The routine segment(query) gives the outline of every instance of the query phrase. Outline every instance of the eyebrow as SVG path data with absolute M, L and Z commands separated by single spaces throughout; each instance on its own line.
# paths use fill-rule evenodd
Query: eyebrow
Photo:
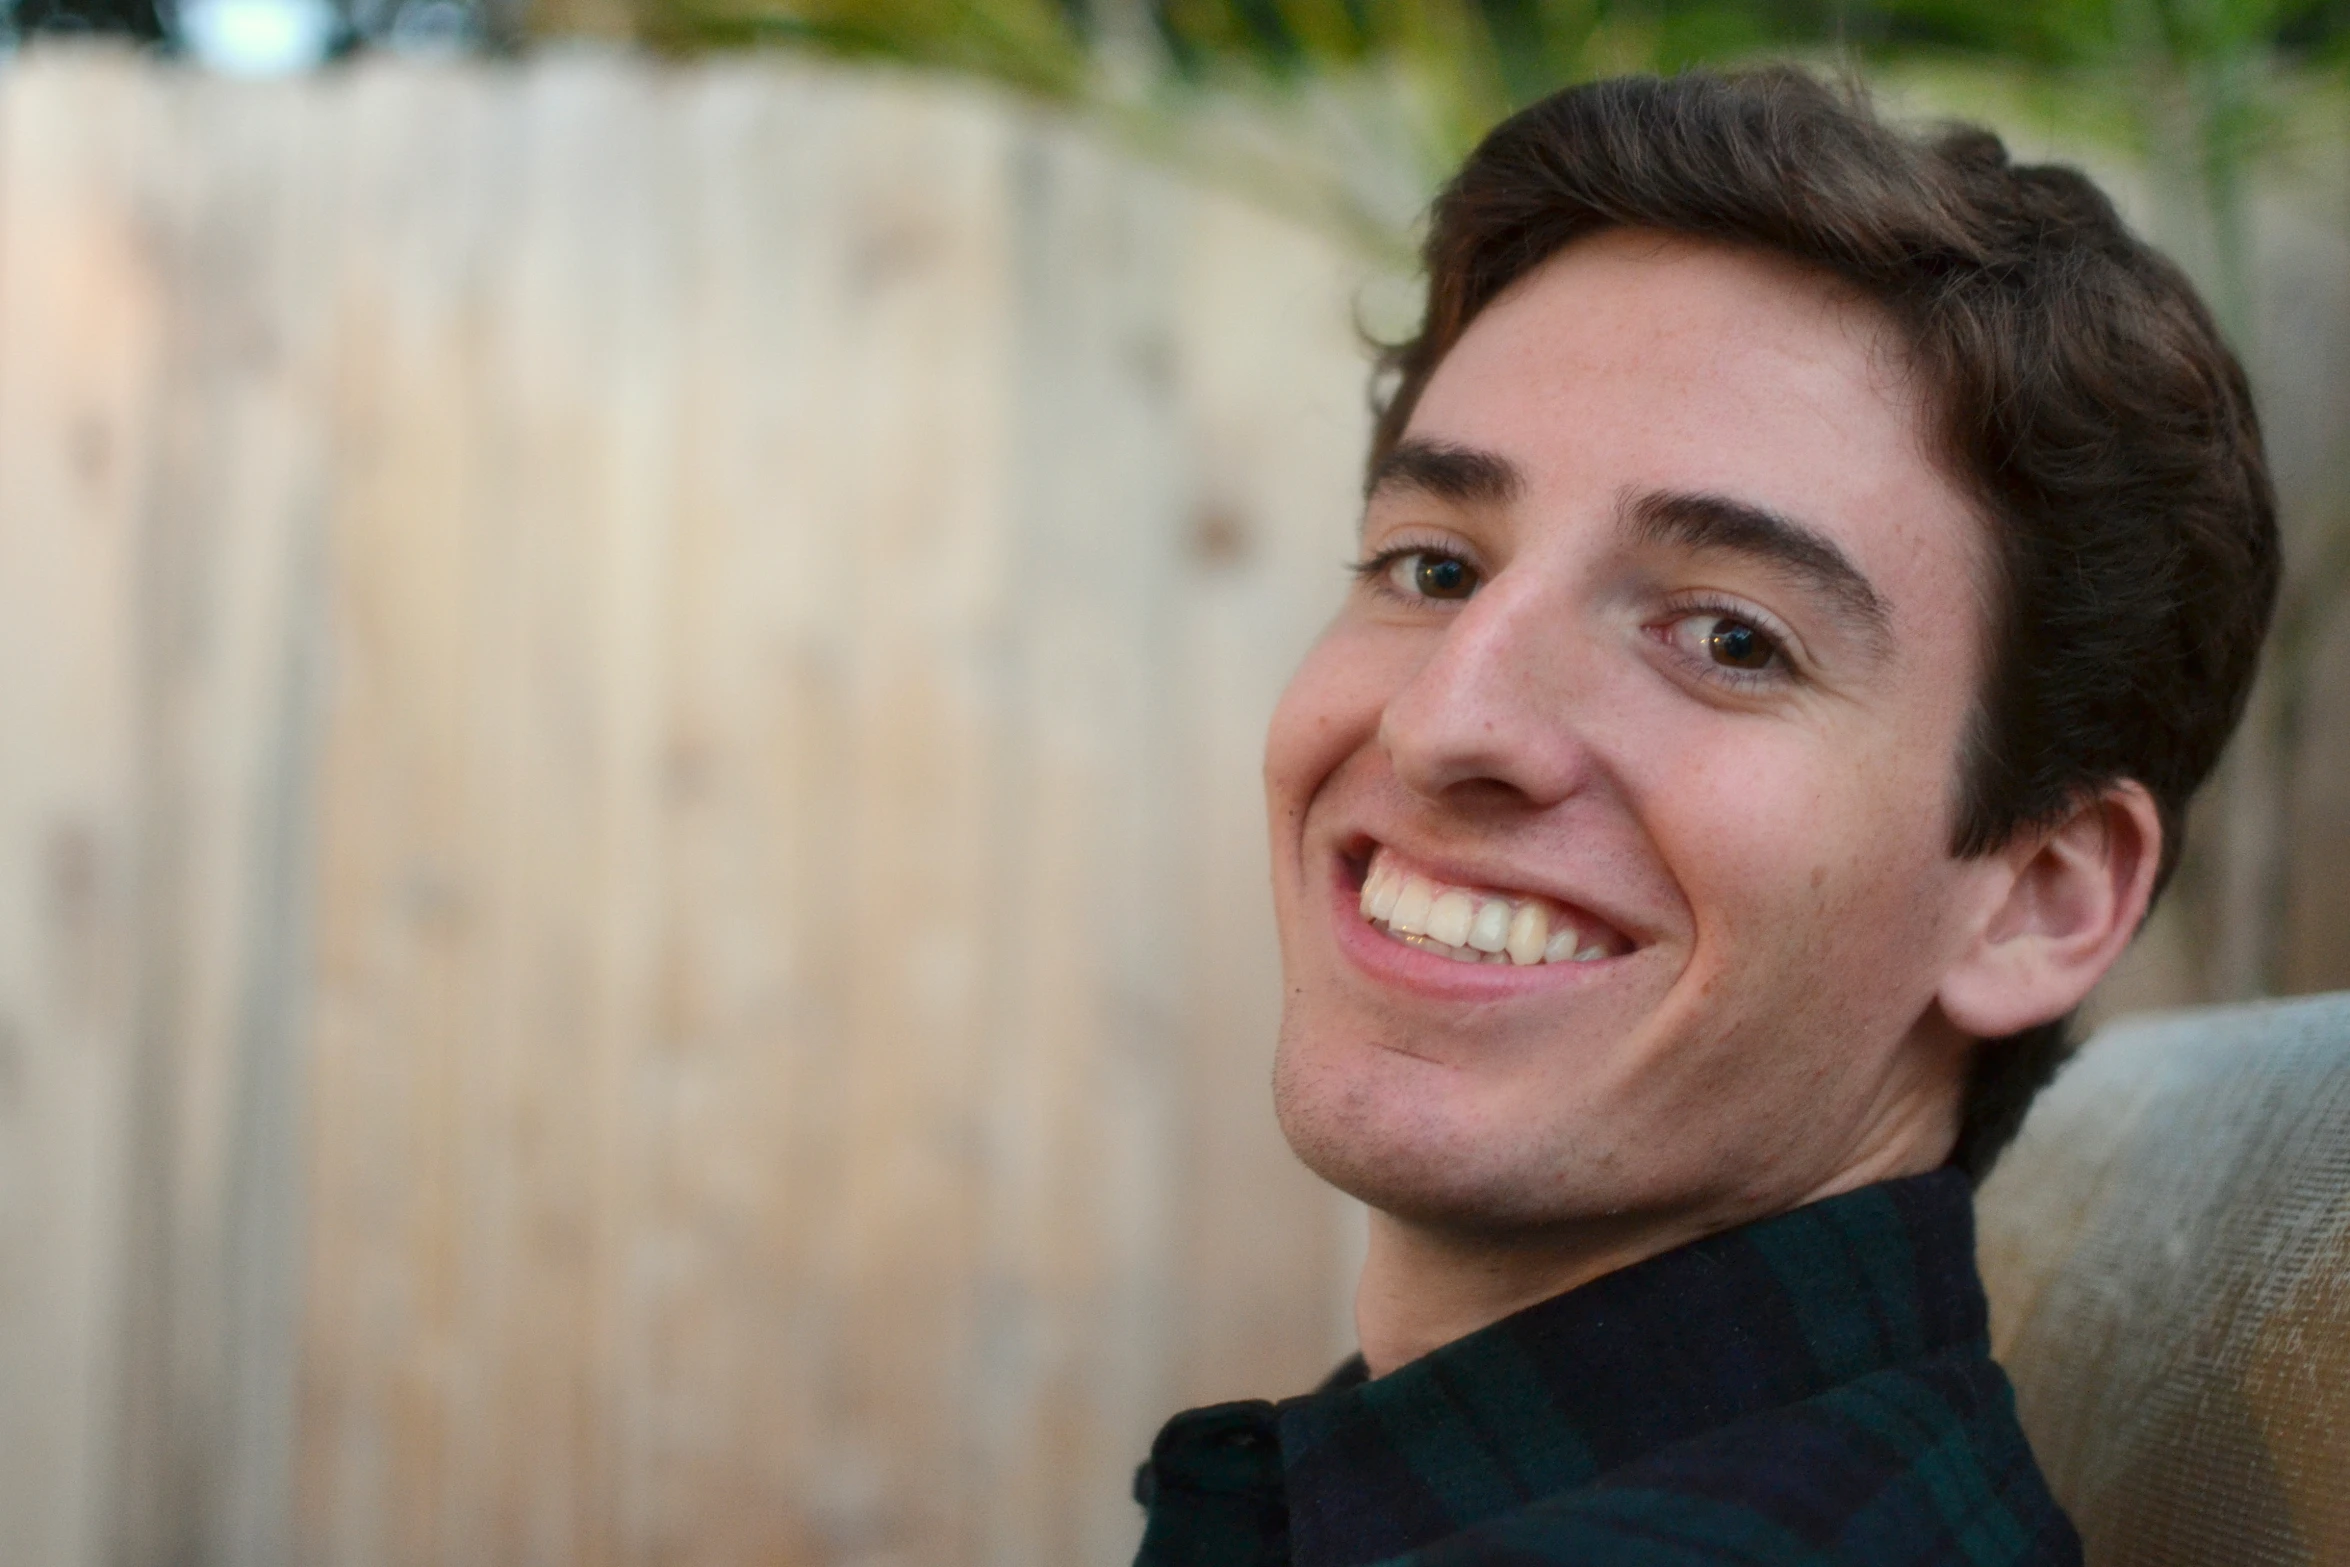
M 1890 615 L 1883 597 L 1837 545 L 1814 529 L 1769 509 L 1711 493 L 1653 491 L 1627 495 L 1619 501 L 1619 514 L 1630 535 L 1638 539 L 1702 551 L 1725 552 L 1749 557 L 1831 601 L 1880 651 L 1889 633 Z
M 1489 451 L 1421 439 L 1409 439 L 1398 443 L 1374 468 L 1365 487 L 1366 499 L 1391 490 L 1415 491 L 1437 499 L 1465 505 L 1499 506 L 1508 504 L 1524 493 L 1524 477 L 1518 467 L 1505 457 Z

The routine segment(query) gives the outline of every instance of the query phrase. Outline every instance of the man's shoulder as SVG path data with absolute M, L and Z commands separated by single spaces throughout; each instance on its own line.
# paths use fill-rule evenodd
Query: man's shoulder
M 1811 1398 L 1746 1417 L 1627 1463 L 1575 1489 L 1527 1504 L 1380 1567 L 1497 1567 L 1503 1563 L 1668 1567 L 1714 1564 L 1847 1563 L 1864 1567 L 2074 1567 L 2082 1560 L 2077 1535 L 2050 1494 L 2016 1420 L 2006 1377 L 1978 1346 L 1964 1346 L 1838 1385 Z

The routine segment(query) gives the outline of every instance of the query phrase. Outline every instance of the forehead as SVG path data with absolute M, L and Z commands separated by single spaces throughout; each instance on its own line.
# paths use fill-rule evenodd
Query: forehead
M 1642 231 L 1611 231 L 1580 240 L 1522 279 L 1479 315 L 1433 374 L 1410 420 L 1409 436 L 1494 451 L 1521 471 L 1525 515 L 1550 521 L 1601 518 L 1622 494 L 1656 490 L 1720 494 L 1797 518 L 1834 540 L 1909 618 L 1961 616 L 1971 631 L 1986 532 L 1968 498 L 1931 454 L 1928 405 L 1889 317 L 1831 277 L 1776 255 Z

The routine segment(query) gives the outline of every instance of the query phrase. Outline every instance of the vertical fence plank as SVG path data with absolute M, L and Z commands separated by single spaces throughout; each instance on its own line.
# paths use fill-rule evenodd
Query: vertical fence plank
M 852 133 L 830 148 L 830 198 L 809 215 L 837 321 L 797 373 L 814 375 L 825 412 L 808 433 L 828 443 L 797 497 L 799 554 L 842 598 L 834 734 L 811 733 L 802 778 L 839 777 L 779 808 L 806 813 L 798 899 L 824 930 L 804 978 L 831 990 L 844 1053 L 820 1064 L 839 1119 L 827 1139 L 833 1169 L 802 1187 L 813 1203 L 809 1282 L 825 1294 L 815 1456 L 825 1550 L 837 1561 L 875 1564 L 970 1561 L 965 1529 L 973 1482 L 958 1415 L 970 1388 L 979 1207 L 986 1178 L 977 1161 L 977 1108 L 990 1068 L 983 1010 L 1000 931 L 1019 916 L 1006 907 L 989 817 L 997 788 L 984 656 L 1003 529 L 1009 348 L 1006 124 L 960 99 L 899 90 L 861 102 Z
M 1230 199 L 1201 203 L 1193 215 L 1172 329 L 1184 347 L 1180 420 L 1189 433 L 1195 490 L 1184 540 L 1185 593 L 1172 633 L 1170 728 L 1180 733 L 1187 843 L 1197 846 L 1171 884 L 1185 903 L 1185 1027 L 1178 1054 L 1185 1120 L 1173 1167 L 1185 1198 L 1179 1230 L 1165 1242 L 1178 1264 L 1185 1327 L 1173 1367 L 1177 1398 L 1189 1404 L 1303 1391 L 1353 1348 L 1351 1298 L 1361 1215 L 1297 1165 L 1274 1122 L 1269 1087 L 1281 981 L 1269 893 L 1260 769 L 1266 723 L 1290 673 L 1338 603 L 1353 548 L 1365 424 L 1361 346 L 1350 309 L 1368 274 L 1327 245 L 1254 207 Z
M 482 690 L 513 671 L 515 607 L 506 602 L 516 522 L 487 478 L 504 459 L 489 439 L 496 268 L 521 202 L 522 103 L 468 74 L 413 76 L 365 72 L 350 82 L 346 213 L 336 275 L 337 376 L 330 403 L 341 457 L 330 517 L 331 703 L 321 762 L 317 1001 L 298 1532 L 301 1560 L 337 1564 L 435 1562 L 494 1552 L 480 1494 L 536 1455 L 505 1454 L 490 1475 L 462 1469 L 501 1389 L 473 1262 L 482 1212 L 505 1198 L 504 1182 L 477 1129 L 497 1086 L 488 1035 L 497 1022 L 482 976 L 512 958 L 495 858 L 515 807 L 496 770 L 508 743 Z
M 1018 377 L 1006 565 L 1019 605 L 1005 637 L 998 927 L 987 958 L 1003 989 L 985 1082 L 986 1293 L 970 1415 L 987 1562 L 1110 1560 L 1131 1553 L 1138 1519 L 1123 1484 L 1148 1430 L 1136 1413 L 1166 1394 L 1169 1124 L 1173 1107 L 1177 913 L 1159 894 L 1182 851 L 1162 699 L 1173 542 L 1187 487 L 1173 400 L 1176 352 L 1168 322 L 1184 194 L 1052 126 L 1035 125 L 1015 153 Z
M 678 474 L 667 588 L 656 804 L 659 838 L 650 1020 L 626 1071 L 635 1116 L 614 1416 L 629 1561 L 825 1560 L 827 1466 L 839 1462 L 822 1399 L 832 1350 L 810 1236 L 820 1213 L 839 1198 L 837 1077 L 846 1056 L 843 1011 L 830 983 L 849 944 L 833 921 L 845 895 L 802 867 L 843 829 L 841 645 L 853 608 L 842 591 L 860 541 L 823 484 L 838 446 L 833 340 L 840 283 L 829 157 L 854 128 L 854 101 L 836 87 L 802 78 L 786 93 L 769 70 L 730 68 L 681 93 Z
M 531 76 L 521 97 L 520 192 L 484 331 L 492 351 L 481 485 L 511 531 L 499 557 L 478 557 L 468 592 L 481 679 L 473 698 L 471 777 L 494 831 L 473 846 L 485 913 L 496 930 L 473 977 L 485 1005 L 473 1043 L 484 1072 L 463 1133 L 486 1200 L 467 1218 L 462 1262 L 473 1336 L 487 1353 L 479 1408 L 449 1407 L 455 1539 L 492 1542 L 501 1561 L 600 1564 L 621 1556 L 609 1407 L 613 1290 L 628 1217 L 626 1060 L 645 1030 L 644 946 L 653 933 L 652 782 L 662 663 L 660 624 L 674 460 L 673 228 L 667 193 L 678 176 L 655 82 L 647 73 L 585 62 Z
M 115 1560 L 266 1567 L 287 1561 L 298 1289 L 300 1031 L 306 1024 L 308 848 L 319 647 L 318 575 L 332 451 L 315 410 L 329 375 L 325 324 L 337 158 L 322 85 L 290 83 L 245 91 L 191 76 L 167 81 L 142 150 L 142 204 L 151 217 L 166 316 L 141 577 L 144 860 L 141 1054 L 131 1178 L 135 1271 L 151 1282 L 134 1296 L 127 1345 L 124 1495 L 113 1508 Z
M 0 775 L 0 1455 L 0 1557 L 38 1567 L 93 1567 L 105 1558 L 117 1429 L 132 1082 L 140 1008 L 139 570 L 161 309 L 154 267 L 135 197 L 152 87 L 126 60 L 93 55 L 13 78 L 0 93 L 0 561 L 0 729 L 9 751 Z

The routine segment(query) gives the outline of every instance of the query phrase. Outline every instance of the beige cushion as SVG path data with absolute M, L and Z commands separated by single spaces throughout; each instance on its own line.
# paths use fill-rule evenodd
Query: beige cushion
M 2079 1524 L 2091 1565 L 2350 1563 L 2350 993 L 2290 1002 L 2165 1014 L 2104 1029 L 2044 1095 L 1980 1196 L 1981 1257 L 1992 1302 L 1994 1349 L 2017 1385 L 2022 1420 L 2057 1495 Z

